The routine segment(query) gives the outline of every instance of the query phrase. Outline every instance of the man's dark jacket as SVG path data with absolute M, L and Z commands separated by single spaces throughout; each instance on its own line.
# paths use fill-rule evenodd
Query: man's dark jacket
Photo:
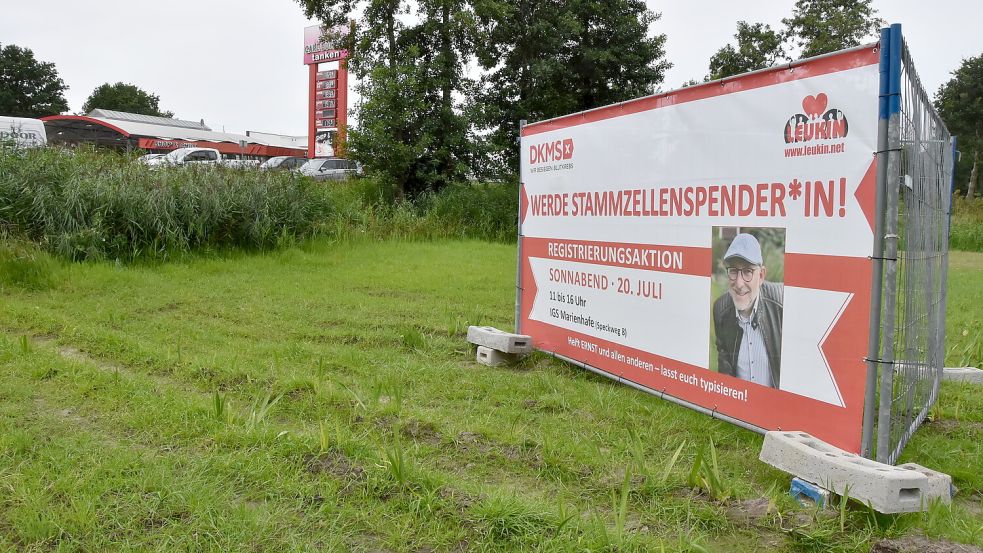
M 773 387 L 778 388 L 780 381 L 780 370 L 781 336 L 783 313 L 783 284 L 767 281 L 763 281 L 759 290 L 758 304 L 752 322 L 758 326 L 764 340 L 770 367 Z M 735 305 L 728 292 L 716 299 L 713 308 L 713 316 L 718 357 L 718 373 L 737 377 L 737 362 L 743 331 L 738 324 Z

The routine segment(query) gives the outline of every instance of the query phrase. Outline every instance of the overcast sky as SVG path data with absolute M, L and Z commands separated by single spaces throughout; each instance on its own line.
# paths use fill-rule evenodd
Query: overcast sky
M 208 0 L 188 4 L 126 0 L 47 0 L 28 2 L 5 2 L 0 19 L 0 44 L 14 44 L 32 49 L 38 59 L 53 63 L 69 87 L 67 95 L 71 112 L 78 112 L 90 92 L 101 83 L 123 81 L 159 95 L 161 108 L 187 120 L 204 119 L 213 129 L 239 133 L 247 130 L 298 135 L 306 134 L 307 73 L 302 63 L 303 28 L 311 24 L 292 0 Z M 795 0 L 764 0 L 737 2 L 730 0 L 648 0 L 649 8 L 662 14 L 653 31 L 667 34 L 667 58 L 673 63 L 662 89 L 676 88 L 689 79 L 700 79 L 708 73 L 708 59 L 720 46 L 731 41 L 738 20 L 767 23 L 775 27 L 790 14 Z M 880 16 L 891 23 L 901 23 L 919 73 L 931 95 L 965 57 L 983 54 L 983 2 L 976 0 L 874 0 Z

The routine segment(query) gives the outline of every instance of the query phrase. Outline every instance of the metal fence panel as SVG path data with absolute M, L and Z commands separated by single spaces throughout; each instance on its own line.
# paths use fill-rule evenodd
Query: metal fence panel
M 951 207 L 952 139 L 919 79 L 907 47 L 902 40 L 899 25 L 890 30 L 892 94 L 896 95 L 898 104 L 888 119 L 883 252 L 884 266 L 879 372 L 876 460 L 894 464 L 913 433 L 936 401 L 944 358 L 945 302 L 948 256 L 949 215 Z

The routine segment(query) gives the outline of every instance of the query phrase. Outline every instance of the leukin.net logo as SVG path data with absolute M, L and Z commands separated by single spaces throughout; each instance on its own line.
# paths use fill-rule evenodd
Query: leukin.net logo
M 828 108 L 829 101 L 826 93 L 819 93 L 813 96 L 806 96 L 802 101 L 803 113 L 796 114 L 789 118 L 784 129 L 784 142 L 790 146 L 785 148 L 785 157 L 839 154 L 845 152 L 845 139 L 849 131 L 849 124 L 844 112 L 835 108 Z
M 529 150 L 529 165 L 531 173 L 535 173 L 573 169 L 574 142 L 572 138 L 566 138 L 530 145 Z

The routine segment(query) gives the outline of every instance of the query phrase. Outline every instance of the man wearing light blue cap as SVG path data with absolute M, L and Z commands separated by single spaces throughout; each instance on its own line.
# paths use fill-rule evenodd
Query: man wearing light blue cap
M 719 372 L 770 387 L 778 388 L 780 383 L 780 369 L 781 335 L 783 311 L 783 284 L 767 281 L 760 244 L 752 234 L 742 233 L 735 237 L 723 257 L 728 279 L 728 293 L 720 296 L 713 304 L 713 314 Z

